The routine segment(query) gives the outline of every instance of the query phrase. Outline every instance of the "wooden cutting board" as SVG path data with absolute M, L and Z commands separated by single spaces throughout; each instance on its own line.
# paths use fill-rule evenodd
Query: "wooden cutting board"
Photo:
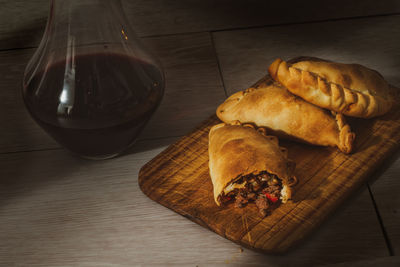
M 169 147 L 141 168 L 139 175 L 139 185 L 142 191 L 150 198 L 216 233 L 245 247 L 269 253 L 276 253 L 283 252 L 302 239 L 314 229 L 337 208 L 370 177 L 375 170 L 397 150 L 400 142 L 400 110 L 397 106 L 390 114 L 374 119 L 347 119 L 356 135 L 355 152 L 350 155 L 346 155 L 334 148 L 313 146 L 289 141 L 280 141 L 281 146 L 286 147 L 289 152 L 289 157 L 296 162 L 296 170 L 295 175 L 299 178 L 299 182 L 294 189 L 293 200 L 272 211 L 271 215 L 261 218 L 255 205 L 251 204 L 242 209 L 235 208 L 231 205 L 227 207 L 218 207 L 214 201 L 208 166 L 208 132 L 211 127 L 220 122 L 216 116 L 212 116 L 191 132 Z M 256 85 L 265 82 L 268 78 L 259 81 Z

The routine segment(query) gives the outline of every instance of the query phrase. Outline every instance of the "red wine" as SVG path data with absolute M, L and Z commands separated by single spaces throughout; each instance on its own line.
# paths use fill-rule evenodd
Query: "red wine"
M 28 110 L 37 123 L 50 135 L 57 141 L 68 149 L 82 156 L 92 158 L 105 158 L 118 154 L 132 144 L 159 104 L 164 90 L 164 81 L 162 72 L 155 66 L 136 58 L 113 53 L 84 54 L 64 61 L 57 62 L 32 78 L 23 87 L 24 100 Z

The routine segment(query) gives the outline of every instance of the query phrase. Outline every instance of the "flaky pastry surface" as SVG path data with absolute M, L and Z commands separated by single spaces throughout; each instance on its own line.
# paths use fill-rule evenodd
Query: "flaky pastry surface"
M 289 138 L 312 144 L 324 146 L 335 146 L 345 153 L 351 153 L 355 136 L 341 114 L 332 115 L 331 113 L 305 101 L 289 92 L 286 88 L 277 83 L 261 84 L 259 88 L 250 88 L 244 91 L 237 92 L 228 98 L 217 109 L 216 114 L 222 121 L 227 123 L 238 120 L 243 123 L 252 123 L 259 127 L 265 127 L 273 131 L 273 134 L 280 137 Z

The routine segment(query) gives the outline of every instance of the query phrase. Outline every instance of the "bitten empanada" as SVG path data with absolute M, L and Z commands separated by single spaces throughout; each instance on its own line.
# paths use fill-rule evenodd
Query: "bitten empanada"
M 344 117 L 340 114 L 333 115 L 329 112 L 309 103 L 298 97 L 292 94 L 284 87 L 276 82 L 271 84 L 266 84 L 258 88 L 250 88 L 244 91 L 237 92 L 228 98 L 217 109 L 216 115 L 223 121 L 227 123 L 237 120 L 243 123 L 252 123 L 260 127 L 266 127 L 274 132 L 272 133 L 281 137 L 298 140 L 312 144 L 324 146 L 335 146 L 345 153 L 349 153 L 352 151 L 355 134 L 351 131 L 350 127 L 345 121 Z
M 231 125 L 223 123 L 213 126 L 209 133 L 209 164 L 210 174 L 213 186 L 215 202 L 219 205 L 235 202 L 236 207 L 242 207 L 250 202 L 254 202 L 258 207 L 261 214 L 265 216 L 269 207 L 280 202 L 285 203 L 291 198 L 292 186 L 297 181 L 293 174 L 295 163 L 287 159 L 287 150 L 279 146 L 277 137 L 273 136 L 267 136 L 264 129 L 256 129 L 251 125 L 241 125 L 238 121 Z
M 292 93 L 301 97 L 307 101 L 321 107 L 350 116 L 365 118 L 369 118 L 382 115 L 389 111 L 394 103 L 394 96 L 393 89 L 377 71 L 370 69 L 358 64 L 347 64 L 332 62 L 317 58 L 302 57 L 286 62 L 278 58 L 270 66 L 268 71 L 273 79 L 281 83 Z

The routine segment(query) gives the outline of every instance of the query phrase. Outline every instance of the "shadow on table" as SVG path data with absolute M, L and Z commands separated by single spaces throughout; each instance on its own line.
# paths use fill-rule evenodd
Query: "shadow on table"
M 84 160 L 74 156 L 67 152 L 60 149 L 51 149 L 51 150 L 20 153 L 12 153 L 0 155 L 1 158 L 0 163 L 1 172 L 0 185 L 0 207 L 6 203 L 21 195 L 29 196 L 36 188 L 50 185 L 54 182 L 59 183 L 64 180 L 68 184 L 68 178 L 74 173 L 98 163 L 95 161 Z
M 140 139 L 134 143 L 131 147 L 124 152 L 121 156 L 126 156 L 130 154 L 132 154 L 139 153 L 156 149 L 161 148 L 165 148 L 174 143 L 182 137 L 164 137 L 166 138 L 148 139 Z

